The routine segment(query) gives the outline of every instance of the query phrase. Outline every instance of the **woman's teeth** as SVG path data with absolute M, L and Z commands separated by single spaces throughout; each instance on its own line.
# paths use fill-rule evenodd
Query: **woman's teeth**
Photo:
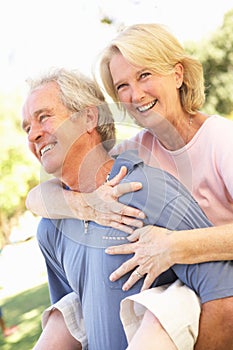
M 146 105 L 139 107 L 137 107 L 137 110 L 140 112 L 144 112 L 154 107 L 154 106 L 157 102 L 158 101 L 157 99 L 151 102 Z

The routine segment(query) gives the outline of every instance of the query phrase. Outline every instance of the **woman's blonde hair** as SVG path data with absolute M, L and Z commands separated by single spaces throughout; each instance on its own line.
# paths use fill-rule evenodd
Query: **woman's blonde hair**
M 108 46 L 102 52 L 99 65 L 100 75 L 103 84 L 106 91 L 114 101 L 119 102 L 117 92 L 114 87 L 109 65 L 113 56 L 118 53 L 121 53 L 127 61 L 134 65 L 147 68 L 157 74 L 164 75 L 168 75 L 174 72 L 174 68 L 177 63 L 181 63 L 184 69 L 183 83 L 180 89 L 180 97 L 182 106 L 188 113 L 193 114 L 202 107 L 205 100 L 203 69 L 201 63 L 196 59 L 186 54 L 183 47 L 178 41 L 163 25 L 157 24 L 137 24 L 127 27 L 121 31 L 116 38 L 112 40 Z
M 30 92 L 40 86 L 50 82 L 56 82 L 59 88 L 62 102 L 71 112 L 82 112 L 86 107 L 95 106 L 98 108 L 98 123 L 97 130 L 100 135 L 104 147 L 108 152 L 115 144 L 116 139 L 115 130 L 115 125 L 112 113 L 101 90 L 95 81 L 76 70 L 67 70 L 63 68 L 52 68 L 38 77 L 38 78 L 26 80 L 29 85 Z

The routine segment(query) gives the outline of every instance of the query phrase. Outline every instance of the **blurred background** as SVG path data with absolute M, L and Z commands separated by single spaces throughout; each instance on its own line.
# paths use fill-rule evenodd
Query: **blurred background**
M 224 0 L 217 2 L 198 0 L 194 1 L 184 0 L 62 0 L 1 0 L 0 5 L 0 144 L 1 148 L 0 159 L 0 303 L 3 307 L 4 317 L 8 325 L 18 324 L 18 332 L 4 339 L 0 333 L 0 350 L 27 350 L 32 348 L 40 332 L 40 317 L 43 310 L 49 303 L 45 267 L 35 239 L 36 228 L 39 218 L 26 211 L 25 200 L 28 191 L 41 180 L 41 172 L 39 166 L 27 149 L 26 137 L 21 130 L 21 109 L 26 93 L 25 79 L 52 66 L 63 66 L 67 68 L 77 68 L 87 74 L 91 73 L 92 66 L 101 50 L 118 31 L 125 25 L 142 22 L 157 22 L 165 24 L 183 44 L 188 51 L 198 57 L 203 64 L 207 89 L 205 112 L 220 114 L 227 118 L 233 118 L 233 6 L 232 0 Z M 118 140 L 128 137 L 137 131 L 137 127 L 129 123 L 122 128 L 122 121 L 117 124 Z

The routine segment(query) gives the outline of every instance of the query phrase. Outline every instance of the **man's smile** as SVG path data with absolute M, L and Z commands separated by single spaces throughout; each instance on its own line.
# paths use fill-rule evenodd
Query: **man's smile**
M 55 146 L 56 143 L 53 143 L 49 144 L 41 148 L 40 153 L 41 156 L 43 156 L 47 151 L 52 150 Z

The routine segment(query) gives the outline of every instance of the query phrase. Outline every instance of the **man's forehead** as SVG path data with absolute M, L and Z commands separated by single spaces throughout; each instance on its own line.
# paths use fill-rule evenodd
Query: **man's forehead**
M 50 82 L 39 86 L 33 89 L 29 92 L 28 99 L 38 99 L 41 95 L 44 98 L 48 97 L 49 98 L 59 98 L 60 92 L 58 85 L 54 82 Z
M 59 90 L 56 85 L 52 84 L 46 84 L 31 91 L 27 97 L 24 104 L 22 109 L 23 125 L 27 124 L 31 118 L 37 118 L 40 114 L 45 113 L 55 113 L 55 110 L 59 108 L 65 108 L 62 102 L 59 94 Z
M 53 84 L 49 83 L 48 83 L 34 89 L 28 94 L 27 98 L 23 107 L 23 111 L 28 110 L 28 112 L 33 113 L 32 109 L 34 110 L 43 109 L 47 109 L 54 108 L 55 105 L 62 103 L 60 96 L 59 90 L 57 86 Z

